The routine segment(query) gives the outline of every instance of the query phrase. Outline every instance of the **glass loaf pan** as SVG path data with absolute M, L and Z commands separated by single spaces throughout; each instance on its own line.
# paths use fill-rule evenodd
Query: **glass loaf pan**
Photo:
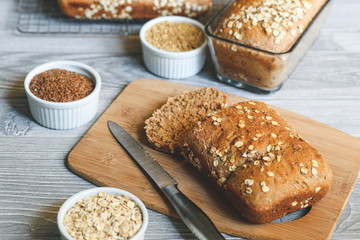
M 300 60 L 312 45 L 317 38 L 324 23 L 331 7 L 331 0 L 328 0 L 323 6 L 291 48 L 287 52 L 275 53 L 266 51 L 235 42 L 227 39 L 216 36 L 214 33 L 226 13 L 236 0 L 232 0 L 208 22 L 205 27 L 205 31 L 208 37 L 208 42 L 212 59 L 214 63 L 217 76 L 220 81 L 224 82 L 236 87 L 260 93 L 270 93 L 279 90 L 292 72 Z

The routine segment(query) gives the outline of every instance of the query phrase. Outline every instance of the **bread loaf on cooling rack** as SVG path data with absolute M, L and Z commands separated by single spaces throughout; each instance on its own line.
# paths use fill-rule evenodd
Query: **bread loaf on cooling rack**
M 69 17 L 87 19 L 151 19 L 159 16 L 176 15 L 195 17 L 202 15 L 210 9 L 213 0 L 59 0 L 60 9 Z

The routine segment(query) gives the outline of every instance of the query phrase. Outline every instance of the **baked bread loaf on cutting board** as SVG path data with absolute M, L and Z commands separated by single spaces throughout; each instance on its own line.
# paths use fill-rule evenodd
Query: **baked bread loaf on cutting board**
M 332 180 L 332 172 L 329 165 L 315 149 L 288 123 L 273 109 L 265 103 L 256 101 L 246 101 L 227 107 L 225 94 L 213 88 L 200 88 L 174 97 L 170 97 L 162 107 L 154 111 L 151 117 L 145 121 L 146 136 L 153 147 L 164 152 L 181 154 L 207 178 L 229 201 L 245 218 L 254 223 L 263 223 L 270 222 L 287 214 L 309 206 L 318 201 L 326 195 L 330 189 Z
M 160 108 L 154 111 L 151 117 L 145 120 L 145 130 L 147 138 L 150 144 L 156 149 L 167 153 L 180 154 L 181 148 L 183 147 L 185 139 L 196 123 L 210 113 L 224 108 L 227 104 L 227 98 L 224 93 L 214 88 L 201 88 L 191 91 L 185 92 L 180 95 L 168 98 L 167 102 Z
M 161 16 L 176 15 L 191 17 L 196 17 L 202 15 L 210 9 L 213 0 L 59 0 L 60 9 L 69 17 L 87 19 L 149 19 Z
M 274 110 L 263 102 L 245 101 L 210 114 L 199 122 L 192 130 L 185 141 L 187 148 L 184 152 L 185 157 L 220 191 L 245 218 L 254 223 L 263 223 L 270 222 L 287 214 L 309 206 L 318 201 L 326 195 L 330 188 L 332 179 L 332 172 L 328 164 L 317 151 L 298 134 L 295 129 L 291 126 Z

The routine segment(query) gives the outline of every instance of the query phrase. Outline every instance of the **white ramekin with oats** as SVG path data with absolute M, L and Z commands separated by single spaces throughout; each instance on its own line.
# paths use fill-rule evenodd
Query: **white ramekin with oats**
M 143 240 L 148 223 L 148 213 L 146 208 L 142 201 L 134 195 L 121 189 L 105 187 L 100 187 L 82 191 L 74 195 L 64 202 L 59 210 L 57 218 L 57 222 L 60 233 L 63 240 L 98 239 L 120 239 Z

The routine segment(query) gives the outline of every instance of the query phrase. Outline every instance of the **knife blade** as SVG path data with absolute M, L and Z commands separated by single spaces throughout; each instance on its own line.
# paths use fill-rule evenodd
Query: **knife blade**
M 152 158 L 150 154 L 123 128 L 119 125 L 111 121 L 108 121 L 108 126 L 114 137 L 140 167 L 163 193 L 172 205 L 179 216 L 185 224 L 194 234 L 199 240 L 212 240 L 225 239 L 217 229 L 208 216 L 196 205 L 181 192 L 177 187 L 178 183 L 164 170 L 156 160 Z

